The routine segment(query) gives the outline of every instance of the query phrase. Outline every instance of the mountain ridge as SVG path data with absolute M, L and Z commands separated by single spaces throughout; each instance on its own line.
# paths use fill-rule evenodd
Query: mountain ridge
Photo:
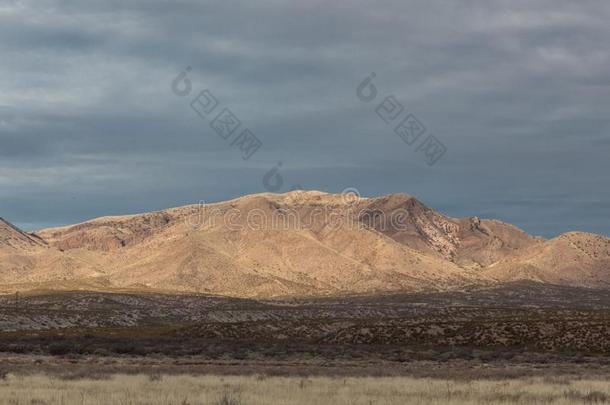
M 195 204 L 138 214 L 100 217 L 77 224 L 45 229 L 30 235 L 2 220 L 0 239 L 12 240 L 11 248 L 0 246 L 0 291 L 33 288 L 38 284 L 90 285 L 95 283 L 112 288 L 168 289 L 174 291 L 208 293 L 244 297 L 299 296 L 459 289 L 471 285 L 486 285 L 522 280 L 528 280 L 584 287 L 610 288 L 610 239 L 600 235 L 570 232 L 548 240 L 532 236 L 511 224 L 476 217 L 452 218 L 435 211 L 409 194 L 393 194 L 377 197 L 363 198 L 349 194 L 334 194 L 315 191 L 296 191 L 282 194 L 262 193 L 210 204 Z

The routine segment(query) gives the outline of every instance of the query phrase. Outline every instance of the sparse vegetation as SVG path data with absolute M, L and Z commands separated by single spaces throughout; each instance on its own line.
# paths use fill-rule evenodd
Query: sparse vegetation
M 610 383 L 602 380 L 582 380 L 529 378 L 525 379 L 454 381 L 450 380 L 400 377 L 388 378 L 349 378 L 309 377 L 304 384 L 302 377 L 270 377 L 262 379 L 256 377 L 167 375 L 160 379 L 151 379 L 142 375 L 117 375 L 105 380 L 82 379 L 74 380 L 57 379 L 39 375 L 29 376 L 9 376 L 0 382 L 0 404 L 90 405 L 104 403 L 160 405 L 194 405 L 198 404 L 213 405 L 371 405 L 402 405 L 419 404 L 444 405 L 487 404 L 553 405 L 610 404 Z
M 324 404 L 340 405 L 427 404 L 449 405 L 472 404 L 603 404 L 609 402 L 610 346 L 610 297 L 605 291 L 536 285 L 529 283 L 459 292 L 407 294 L 269 301 L 243 300 L 195 295 L 78 292 L 32 295 L 22 300 L 28 304 L 16 308 L 11 297 L 0 297 L 0 404 L 77 404 L 102 403 L 195 405 Z

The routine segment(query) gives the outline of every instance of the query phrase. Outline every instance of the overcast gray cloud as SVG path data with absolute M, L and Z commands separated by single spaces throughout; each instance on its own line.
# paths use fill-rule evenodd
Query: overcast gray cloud
M 610 49 L 610 4 L 606 1 L 392 1 L 302 1 L 248 0 L 227 2 L 130 0 L 117 1 L 35 0 L 2 0 L 0 10 L 0 215 L 28 229 L 79 221 L 102 215 L 138 212 L 265 191 L 261 178 L 280 161 L 284 192 L 297 183 L 304 188 L 337 191 L 356 186 L 365 196 L 404 191 L 451 216 L 479 215 L 509 221 L 536 235 L 552 236 L 571 229 L 610 234 Z M 206 87 L 263 141 L 263 147 L 247 161 L 189 108 L 190 99 Z M 449 149 L 436 166 L 428 166 L 422 153 L 402 141 L 374 112 L 375 106 L 391 93 Z M 188 65 L 194 93 L 182 99 L 171 92 L 171 81 Z M 356 86 L 374 70 L 378 97 L 368 105 L 356 97 Z

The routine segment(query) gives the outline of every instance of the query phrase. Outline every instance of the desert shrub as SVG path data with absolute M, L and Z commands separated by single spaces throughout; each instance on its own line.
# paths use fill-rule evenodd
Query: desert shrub
M 602 392 L 598 391 L 591 391 L 582 397 L 583 401 L 586 403 L 592 404 L 599 403 L 606 403 L 610 401 L 610 396 Z
M 63 342 L 59 342 L 61 343 L 55 343 L 50 345 L 48 350 L 50 354 L 55 356 L 69 354 L 72 350 L 72 348 L 70 344 Z
M 308 387 L 308 386 L 312 384 L 310 380 L 306 378 L 301 378 L 299 382 L 299 385 L 300 389 L 304 389 Z M 345 383 L 345 378 L 344 381 Z
M 157 373 L 153 373 L 148 375 L 150 381 L 153 382 L 157 382 L 162 380 L 163 378 L 162 374 Z
M 137 355 L 145 355 L 146 353 L 147 352 L 143 349 L 139 347 L 133 346 L 135 345 L 122 344 L 118 344 L 112 348 L 112 351 L 118 354 Z
M 603 392 L 597 391 L 591 391 L 586 394 L 583 394 L 577 391 L 573 390 L 568 390 L 563 393 L 564 398 L 571 401 L 575 401 L 583 402 L 589 404 L 606 403 L 610 401 L 610 395 Z
M 96 348 L 93 352 L 94 355 L 102 357 L 106 357 L 111 355 L 111 352 L 104 348 Z
M 227 391 L 224 391 L 214 405 L 240 405 L 242 404 L 240 399 L 235 395 Z
M 28 350 L 27 346 L 20 344 L 10 344 L 6 346 L 0 346 L 0 352 L 9 352 L 22 354 L 27 352 Z
M 108 380 L 111 378 L 111 374 L 108 374 L 94 369 L 88 368 L 79 369 L 63 373 L 57 376 L 58 379 L 64 381 L 74 381 L 83 380 L 83 379 L 100 381 L 104 380 Z

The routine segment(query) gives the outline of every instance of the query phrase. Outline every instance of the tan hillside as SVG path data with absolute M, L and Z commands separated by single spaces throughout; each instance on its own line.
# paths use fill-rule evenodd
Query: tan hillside
M 24 232 L 4 220 L 0 219 L 0 291 L 5 290 L 7 285 L 22 283 L 57 282 L 94 277 L 104 274 L 96 265 L 97 255 L 90 261 L 86 260 L 87 254 L 81 254 L 82 258 L 70 253 L 63 252 L 59 249 L 51 247 L 41 238 L 37 235 Z
M 43 230 L 37 233 L 40 238 L 22 232 L 3 221 L 0 228 L 0 289 L 7 291 L 40 286 L 62 288 L 78 286 L 101 289 L 121 288 L 152 289 L 210 293 L 244 297 L 261 297 L 366 293 L 398 291 L 443 290 L 524 278 L 541 281 L 591 286 L 607 286 L 607 238 L 591 236 L 591 240 L 565 242 L 562 237 L 548 241 L 532 237 L 513 226 L 497 221 L 476 218 L 452 219 L 432 210 L 413 197 L 403 194 L 353 199 L 348 196 L 311 191 L 297 191 L 284 194 L 257 194 L 215 204 L 195 205 L 136 215 L 100 218 L 76 225 Z M 573 247 L 582 245 L 584 251 Z
M 35 267 L 35 256 L 40 252 L 45 250 L 45 243 L 40 239 L 32 235 L 25 233 L 0 217 L 0 280 L 3 282 L 10 282 L 19 277 L 21 273 Z
M 2 218 L 0 216 L 0 252 L 17 251 L 33 251 L 45 245 L 45 242 L 37 236 L 24 232 Z
M 598 235 L 580 232 L 570 232 L 550 240 L 539 246 L 528 249 L 523 254 L 516 257 L 507 258 L 486 270 L 485 274 L 501 281 L 511 281 L 524 279 L 562 285 L 610 288 L 610 238 Z

